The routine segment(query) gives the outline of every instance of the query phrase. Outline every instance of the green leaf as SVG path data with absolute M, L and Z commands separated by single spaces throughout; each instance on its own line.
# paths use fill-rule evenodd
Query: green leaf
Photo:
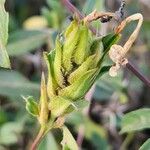
M 3 144 L 8 145 L 17 143 L 19 140 L 19 133 L 20 135 L 23 129 L 23 127 L 21 123 L 13 122 L 9 122 L 7 123 L 2 126 L 1 125 L 0 134 L 0 144 Z
M 128 113 L 124 115 L 123 119 L 122 117 L 121 129 L 121 133 L 130 132 L 141 130 L 145 129 L 150 128 L 150 109 L 146 108 L 141 109 L 137 110 L 136 110 Z
M 8 26 L 9 18 L 8 14 L 5 10 L 4 6 L 5 0 L 0 0 L 0 66 L 6 68 L 10 68 L 10 63 L 8 55 L 6 50 L 6 46 L 8 38 Z
M 66 147 L 70 149 L 71 150 L 78 150 L 78 147 L 76 142 L 74 138 L 70 132 L 67 127 L 63 127 L 63 139 L 61 143 L 62 143 L 63 149 L 64 150 L 66 149 Z
M 0 71 L 0 95 L 7 96 L 11 99 L 12 99 L 16 100 L 21 99 L 21 95 L 27 96 L 31 95 L 36 98 L 38 97 L 39 91 L 39 85 L 31 82 L 28 80 L 23 76 L 19 73 L 15 71 Z
M 106 73 L 107 73 L 112 66 L 103 66 L 100 71 L 97 77 L 97 80 L 99 78 Z
M 10 34 L 10 35 L 7 47 L 8 54 L 11 56 L 16 56 L 25 54 L 35 49 L 36 48 L 38 48 L 47 42 L 48 38 L 50 37 L 50 33 L 45 32 L 41 31 L 36 31 L 18 30 L 20 31 L 16 31 Z
M 90 118 L 84 115 L 79 112 L 75 112 L 68 116 L 66 122 L 74 126 L 77 132 L 78 132 L 81 127 L 82 126 L 85 132 L 84 131 L 84 135 L 86 139 L 91 141 L 95 148 L 96 149 L 104 150 L 108 150 L 109 148 L 109 144 L 107 142 L 107 134 L 104 128 L 100 125 L 95 123 L 91 120 L 90 119 Z
M 38 150 L 49 150 L 50 149 L 55 150 L 59 150 L 57 143 L 52 133 L 48 133 L 46 137 L 43 139 L 38 148 Z
M 86 14 L 88 14 L 93 10 L 96 0 L 87 0 L 83 8 L 83 12 Z
M 144 143 L 140 148 L 139 150 L 150 150 L 150 138 L 145 142 Z
M 117 43 L 120 38 L 120 35 L 114 33 L 110 33 L 112 34 L 109 34 L 102 38 L 103 47 L 104 47 L 103 51 L 103 55 L 100 61 L 100 63 L 101 63 L 110 49 L 113 44 Z
M 100 100 L 109 100 L 110 96 L 111 97 L 114 92 L 122 92 L 123 87 L 124 89 L 122 82 L 122 74 L 119 75 L 119 76 L 112 78 L 111 75 L 110 77 L 108 73 L 104 74 L 105 70 L 107 73 L 107 69 L 108 69 L 109 69 L 109 65 L 108 68 L 107 67 L 105 68 L 101 67 L 104 69 L 102 71 L 102 68 L 100 74 L 99 72 L 99 77 L 101 77 L 97 80 L 96 85 L 96 87 L 94 93 L 94 95 L 93 95 L 95 99 L 99 101 Z
M 25 99 L 26 103 L 26 110 L 33 116 L 38 116 L 39 114 L 39 108 L 38 104 L 34 99 L 32 96 L 30 96 L 26 98 L 24 96 L 23 98 Z

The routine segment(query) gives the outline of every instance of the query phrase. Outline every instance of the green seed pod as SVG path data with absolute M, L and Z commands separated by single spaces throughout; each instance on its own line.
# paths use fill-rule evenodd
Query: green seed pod
M 60 87 L 64 87 L 63 83 L 64 85 L 64 81 L 62 73 L 62 70 L 61 72 L 62 68 L 61 64 L 62 62 L 62 48 L 63 48 L 61 43 L 58 37 L 57 36 L 56 41 L 55 55 L 54 62 L 54 71 L 55 79 Z
M 68 39 L 68 37 L 73 30 L 78 24 L 78 22 L 75 18 L 70 24 L 66 30 L 64 35 L 66 39 L 67 37 Z
M 48 117 L 49 113 L 48 104 L 47 89 L 46 88 L 45 77 L 43 73 L 42 72 L 41 86 L 41 90 L 40 105 L 40 112 L 39 121 L 41 125 L 45 125 L 48 121 Z
M 89 46 L 89 30 L 87 26 L 85 25 L 81 25 L 80 28 L 79 41 L 76 49 L 74 55 L 73 59 L 75 63 L 79 65 L 82 64 L 82 63 L 85 59 L 87 55 L 88 51 L 87 50 Z
M 47 87 L 47 91 L 49 98 L 52 98 L 56 96 L 56 91 L 54 90 L 58 87 L 57 86 L 54 75 L 54 67 L 53 69 L 54 61 L 54 52 L 53 50 L 50 54 L 44 53 L 43 56 L 44 54 L 44 58 L 46 62 L 48 70 L 48 80 Z
M 72 67 L 72 61 L 71 61 L 73 56 L 72 56 L 74 51 L 76 48 L 77 44 L 79 40 L 79 35 L 80 31 L 79 26 L 77 22 L 74 22 L 74 24 L 75 24 L 73 29 L 71 33 L 70 31 L 70 33 L 65 39 L 63 49 L 63 65 L 64 69 L 68 72 L 72 69 L 73 65 Z
M 71 105 L 71 101 L 68 99 L 58 96 L 56 97 L 52 100 L 50 101 L 49 106 L 49 110 L 51 110 L 51 114 L 53 117 L 57 117 L 63 114 L 67 108 Z
M 68 82 L 71 84 L 75 82 L 76 81 L 78 81 L 76 80 L 84 74 L 84 73 L 90 69 L 94 68 L 95 66 L 96 68 L 95 61 L 92 61 L 98 56 L 94 55 L 91 55 L 93 56 L 89 56 L 86 61 L 82 63 L 82 65 L 78 67 L 75 71 L 71 73 L 68 79 Z
M 25 99 L 26 103 L 26 110 L 33 116 L 38 117 L 39 115 L 39 108 L 38 104 L 34 99 L 32 96 L 31 96 L 27 97 L 28 98 L 22 97 Z
M 87 91 L 88 91 L 91 86 L 92 83 L 93 85 L 93 80 L 95 77 L 95 73 L 96 75 L 97 68 L 95 69 L 93 69 L 86 72 L 80 77 L 79 78 L 79 79 L 69 86 L 59 91 L 59 95 L 63 97 L 65 97 L 69 99 L 76 100 L 83 98 L 83 97 Z

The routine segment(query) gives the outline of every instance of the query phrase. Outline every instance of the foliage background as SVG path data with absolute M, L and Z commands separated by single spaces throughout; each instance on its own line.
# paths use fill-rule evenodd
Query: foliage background
M 39 89 L 41 73 L 42 70 L 46 71 L 45 69 L 45 65 L 42 59 L 42 51 L 50 51 L 54 46 L 54 41 L 57 34 L 64 30 L 69 23 L 69 13 L 59 0 L 7 0 L 5 6 L 10 15 L 9 22 L 9 39 L 7 47 L 7 50 L 11 60 L 12 70 L 0 69 L 0 150 L 27 150 L 38 130 L 38 126 L 35 119 L 28 115 L 25 109 L 25 103 L 21 96 L 33 95 L 38 101 L 39 95 Z M 82 112 L 75 113 L 69 116 L 66 123 L 76 139 L 83 149 L 88 150 L 92 149 L 99 150 L 104 150 L 111 149 L 118 150 L 120 149 L 137 150 L 150 135 L 150 130 L 144 130 L 140 132 L 119 135 L 120 128 L 120 124 L 123 114 L 136 109 L 150 106 L 149 95 L 150 89 L 125 68 L 117 77 L 113 78 L 107 74 L 97 81 L 93 96 L 92 97 L 92 102 L 88 113 Z M 150 38 L 150 19 L 148 14 L 150 13 L 150 4 L 148 0 L 126 0 L 127 4 L 125 10 L 125 16 L 138 12 L 142 13 L 144 17 L 144 23 L 140 34 L 129 55 L 129 58 L 133 64 L 137 67 L 148 77 L 150 77 L 150 59 L 149 61 L 150 54 L 149 50 L 150 44 L 149 42 Z M 100 11 L 116 11 L 120 4 L 120 0 L 72 0 L 72 3 L 81 11 L 85 14 L 89 14 L 92 10 L 96 9 Z M 40 145 L 39 150 L 59 150 L 61 146 L 59 144 L 62 139 L 62 132 L 57 130 L 50 132 Z M 115 24 L 112 22 L 108 24 L 101 24 L 98 22 L 93 25 L 104 35 L 114 28 Z M 133 30 L 134 24 L 127 27 L 122 40 L 121 43 L 124 43 L 129 34 Z M 34 20 L 33 16 L 37 15 L 41 18 L 37 20 Z M 83 136 L 83 141 L 81 140 Z

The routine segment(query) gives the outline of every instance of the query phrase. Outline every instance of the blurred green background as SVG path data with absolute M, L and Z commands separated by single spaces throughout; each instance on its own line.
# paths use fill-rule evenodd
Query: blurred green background
M 12 70 L 0 69 L 0 150 L 28 150 L 30 145 L 38 130 L 38 126 L 35 119 L 28 115 L 25 109 L 25 102 L 21 96 L 26 96 L 33 95 L 38 100 L 39 96 L 39 92 L 41 72 L 46 70 L 42 57 L 42 51 L 51 51 L 54 47 L 54 41 L 57 34 L 63 31 L 70 21 L 69 19 L 71 15 L 62 4 L 60 0 L 6 0 L 6 9 L 9 13 L 9 39 L 7 49 L 11 62 Z M 140 146 L 150 135 L 150 130 L 145 130 L 137 133 L 120 135 L 120 121 L 124 113 L 140 108 L 150 106 L 150 89 L 134 76 L 131 72 L 124 68 L 117 77 L 113 78 L 107 74 L 103 76 L 97 81 L 92 98 L 92 102 L 87 114 L 83 112 L 74 113 L 67 117 L 66 123 L 83 150 L 120 150 L 125 148 L 129 150 L 137 150 Z M 150 44 L 150 5 L 149 0 L 126 0 L 125 16 L 138 12 L 142 13 L 144 17 L 144 22 L 140 34 L 128 56 L 135 66 L 148 77 L 150 77 L 149 67 L 150 69 L 150 54 L 149 50 Z M 120 5 L 120 0 L 73 0 L 71 1 L 84 15 L 89 14 L 92 10 L 96 9 L 100 11 L 116 11 Z M 60 141 L 62 140 L 62 133 L 58 130 L 54 130 L 43 140 L 38 150 L 57 150 L 61 149 Z M 103 35 L 107 34 L 114 28 L 116 23 L 113 21 L 107 24 L 102 24 L 97 21 L 94 25 L 97 30 Z M 131 23 L 124 32 L 121 43 L 124 43 L 133 30 L 135 25 Z

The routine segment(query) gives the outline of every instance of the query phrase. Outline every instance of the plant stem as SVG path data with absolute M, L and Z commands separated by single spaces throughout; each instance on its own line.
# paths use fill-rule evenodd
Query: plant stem
M 126 65 L 127 69 L 129 69 L 133 74 L 134 72 L 134 76 L 135 75 L 146 85 L 150 88 L 150 80 L 144 76 L 141 72 L 138 71 L 136 67 L 131 64 L 131 62 L 128 62 Z
M 45 134 L 45 128 L 41 127 L 40 131 L 39 132 L 31 146 L 30 150 L 36 150 L 38 145 L 39 145 L 39 144 L 41 140 Z
M 131 62 L 128 62 L 126 66 L 128 69 L 129 70 L 136 76 L 146 85 L 150 88 L 150 80 L 144 76 L 144 75 L 140 73 L 138 69 L 134 68 L 136 67 L 132 65 Z M 83 17 L 84 17 L 76 7 L 72 4 L 71 4 L 69 0 L 61 0 L 62 2 L 70 12 L 74 14 L 74 13 L 78 14 L 81 19 L 83 19 Z M 93 27 L 90 27 L 90 30 L 95 34 L 96 34 L 95 30 L 96 31 Z

